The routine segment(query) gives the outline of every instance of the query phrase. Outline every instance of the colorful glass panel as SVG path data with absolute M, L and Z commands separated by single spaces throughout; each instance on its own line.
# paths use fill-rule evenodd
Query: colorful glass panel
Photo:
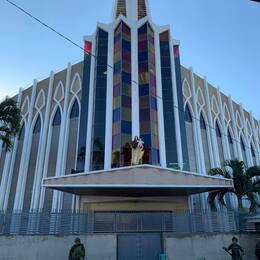
M 113 127 L 112 156 L 112 167 L 114 168 L 122 166 L 129 166 L 131 163 L 131 149 L 130 145 L 132 137 L 131 107 L 132 106 L 131 91 L 131 31 L 129 27 L 124 23 L 120 22 L 114 33 L 114 71 L 113 94 Z
M 106 103 L 107 81 L 107 73 L 108 40 L 108 32 L 107 32 L 99 28 L 97 35 L 97 51 L 96 56 L 97 54 L 95 73 L 95 97 L 94 104 L 95 102 L 94 115 L 93 125 L 92 146 L 92 167 L 91 165 L 92 170 L 99 170 L 104 169 L 105 146 L 106 112 Z
M 159 156 L 159 148 L 158 125 L 157 98 L 156 83 L 156 74 L 155 57 L 154 34 L 153 30 L 150 25 L 147 23 L 138 29 L 138 65 L 139 81 L 139 105 L 140 113 L 139 111 L 140 129 L 140 136 L 144 142 L 145 149 L 145 153 L 143 159 L 143 163 L 150 164 L 158 165 L 160 163 Z

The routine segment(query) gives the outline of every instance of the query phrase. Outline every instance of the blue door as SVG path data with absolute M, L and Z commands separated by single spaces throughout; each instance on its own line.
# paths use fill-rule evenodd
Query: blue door
M 118 247 L 117 245 L 118 251 L 118 260 L 158 260 L 159 256 L 162 252 L 162 242 L 161 235 L 159 234 L 145 234 L 139 233 L 141 234 L 122 234 L 118 235 Z

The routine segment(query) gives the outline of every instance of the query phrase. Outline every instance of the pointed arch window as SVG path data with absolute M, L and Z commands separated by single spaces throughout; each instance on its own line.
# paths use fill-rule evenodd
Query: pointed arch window
M 197 166 L 196 159 L 195 146 L 194 135 L 193 126 L 193 122 L 191 113 L 190 109 L 187 104 L 185 111 L 185 118 L 186 134 L 188 149 L 188 154 L 190 169 L 190 171 L 195 172 L 197 172 Z
M 19 141 L 24 139 L 25 133 L 25 127 L 24 123 L 23 123 L 19 133 L 18 139 Z
M 200 127 L 201 129 L 205 129 L 206 130 L 207 129 L 206 124 L 206 123 L 202 114 L 201 113 L 200 122 Z
M 39 115 L 38 117 L 35 124 L 34 128 L 33 133 L 34 134 L 40 133 L 41 129 L 41 120 Z
M 77 100 L 75 100 L 73 105 L 71 109 L 70 115 L 70 119 L 79 117 L 79 106 Z
M 26 175 L 25 190 L 23 196 L 23 211 L 27 211 L 31 210 L 32 198 L 32 192 L 35 184 L 34 183 L 36 171 L 37 158 L 39 154 L 40 133 L 41 131 L 41 119 L 39 114 L 38 116 L 34 126 L 33 133 L 30 150 L 29 165 Z
M 58 106 L 54 116 L 52 122 L 50 122 L 52 126 L 50 133 L 49 131 L 50 137 L 48 164 L 48 169 L 46 178 L 47 177 L 51 177 L 55 176 L 56 170 L 57 161 L 60 135 L 61 115 L 60 107 Z M 53 194 L 53 190 L 47 189 L 45 191 L 43 205 L 43 210 L 47 211 L 51 210 L 52 204 Z
M 203 149 L 204 156 L 204 160 L 206 171 L 208 173 L 211 168 L 211 166 L 209 154 L 209 145 L 207 131 L 207 126 L 204 118 L 202 114 L 201 113 L 200 119 L 200 123 L 201 133 Z
M 231 160 L 235 159 L 234 144 L 233 139 L 231 135 L 230 130 L 228 130 L 228 142 L 230 153 Z
M 61 123 L 61 115 L 60 108 L 58 108 L 53 119 L 52 125 L 55 126 L 59 126 Z
M 251 145 L 251 152 L 254 166 L 255 165 L 256 166 L 257 165 L 256 158 L 256 154 L 252 144 Z
M 224 157 L 224 153 L 222 139 L 222 133 L 219 125 L 217 121 L 216 123 L 215 129 L 216 131 L 217 144 L 218 148 L 219 158 L 221 166 L 225 165 L 224 164 L 225 159 Z
M 68 126 L 68 133 L 67 143 L 65 144 L 66 154 L 66 160 L 65 164 L 66 166 L 65 171 L 65 175 L 66 175 L 70 174 L 76 170 L 77 152 L 78 139 L 79 131 L 79 107 L 77 99 L 76 99 L 73 104 L 70 111 L 70 118 Z M 72 209 L 73 201 L 73 195 L 68 193 L 64 193 L 63 196 L 62 208 L 65 212 Z
M 246 166 L 248 165 L 247 160 L 246 152 L 246 148 L 245 143 L 242 137 L 241 136 L 240 141 L 241 149 L 243 161 Z
M 218 123 L 216 123 L 216 133 L 217 137 L 222 138 L 222 134 Z
M 191 112 L 188 106 L 187 106 L 185 110 L 185 121 L 190 123 L 194 122 L 193 121 L 192 117 Z

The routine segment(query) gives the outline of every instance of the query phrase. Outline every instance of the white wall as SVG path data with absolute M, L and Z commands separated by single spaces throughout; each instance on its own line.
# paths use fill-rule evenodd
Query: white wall
M 205 235 L 181 236 L 177 237 L 169 236 L 164 238 L 165 245 L 165 249 L 171 259 L 178 260 L 195 260 L 199 257 L 203 257 L 207 260 L 230 260 L 231 258 L 221 247 L 227 247 L 231 244 L 231 240 L 234 234 L 229 234 L 209 235 L 203 234 Z M 256 242 L 256 235 L 234 235 L 239 238 L 239 244 L 244 248 L 245 252 L 244 260 L 256 260 L 254 253 Z
M 0 260 L 29 260 L 27 259 L 36 260 L 64 260 L 68 259 L 69 250 L 74 243 L 75 236 L 60 237 L 50 236 L 28 236 L 24 237 L 20 236 L 14 236 L 10 237 L 0 237 Z M 82 242 L 85 246 L 87 254 L 86 260 L 116 260 L 116 252 L 117 254 L 116 245 L 116 236 L 112 235 L 92 235 L 88 236 L 80 236 Z
M 68 259 L 68 254 L 70 249 L 74 242 L 76 235 L 74 236 L 68 236 L 64 237 L 60 236 L 10 236 L 8 237 L 0 236 L 0 260 L 26 260 L 30 259 L 35 260 L 63 260 Z M 196 260 L 196 257 L 200 257 L 204 256 L 206 260 L 225 260 L 230 258 L 221 247 L 228 246 L 234 234 L 230 234 L 208 235 L 204 234 L 198 235 L 185 235 L 179 236 L 171 234 L 164 234 L 164 247 L 170 258 L 170 260 Z M 116 234 L 106 235 L 97 235 L 79 236 L 86 249 L 86 260 L 117 260 L 117 238 Z M 248 235 L 235 235 L 239 238 L 239 242 L 246 252 L 244 260 L 255 260 L 254 251 L 257 235 Z

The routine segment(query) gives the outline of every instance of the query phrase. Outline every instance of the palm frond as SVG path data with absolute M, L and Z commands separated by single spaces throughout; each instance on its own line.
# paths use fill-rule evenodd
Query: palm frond
M 233 171 L 234 172 L 238 174 L 242 174 L 244 173 L 245 165 L 243 161 L 235 160 L 231 160 L 227 162 L 227 166 L 231 167 Z
M 255 181 L 252 186 L 252 192 L 256 193 L 260 193 L 260 181 L 258 180 L 259 181 Z
M 230 179 L 231 178 L 229 174 L 226 174 L 228 173 L 220 168 L 214 168 L 209 171 L 209 175 L 214 176 L 222 176 L 222 177 Z
M 260 176 L 260 167 L 258 166 L 254 166 L 249 168 L 246 170 L 246 175 L 250 178 L 256 177 Z
M 0 139 L 3 143 L 3 147 L 7 148 L 5 149 L 9 151 L 12 147 L 12 140 L 18 133 L 20 129 L 21 115 L 21 113 L 14 100 L 12 99 L 7 99 L 0 103 L 0 126 L 1 124 L 0 131 Z

